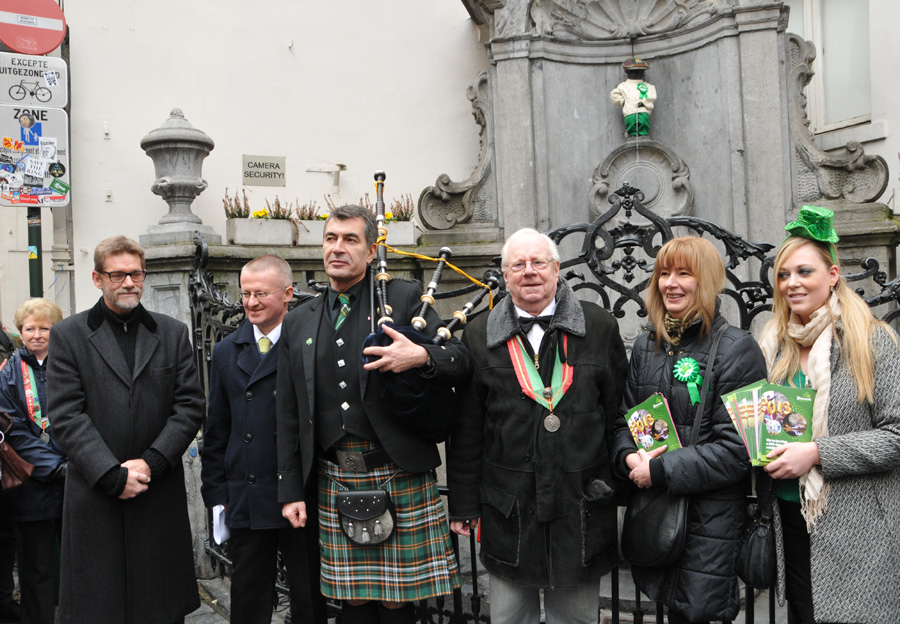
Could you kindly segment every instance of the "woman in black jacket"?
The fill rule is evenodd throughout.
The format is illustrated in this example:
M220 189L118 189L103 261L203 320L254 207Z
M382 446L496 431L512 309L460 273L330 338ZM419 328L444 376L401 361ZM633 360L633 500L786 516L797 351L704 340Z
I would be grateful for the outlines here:
M735 618L739 609L739 592L735 566L744 514L744 503L750 466L747 451L719 396L766 377L765 361L755 341L747 332L729 325L719 313L717 296L724 286L725 272L721 257L711 241L691 236L670 240L659 250L645 301L652 329L635 340L621 410L622 414L657 391L666 396L682 447L668 452L638 450L624 418L617 418L614 466L621 477L629 477L639 488L664 487L673 495L689 495L688 532L683 553L670 565L657 568L631 567L634 580L645 595L668 606L670 624L696 623ZM702 380L684 374L690 363L702 378L711 375L697 442L689 447L695 414L695 406ZM718 331L722 332L714 363L708 361L713 339Z

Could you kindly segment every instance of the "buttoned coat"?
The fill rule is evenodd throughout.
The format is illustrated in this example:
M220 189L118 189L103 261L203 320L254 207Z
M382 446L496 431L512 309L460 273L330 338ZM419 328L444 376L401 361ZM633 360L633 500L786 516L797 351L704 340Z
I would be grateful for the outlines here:
M226 524L231 528L270 529L290 527L289 522L283 518L277 499L277 482L275 397L278 353L281 341L276 342L263 358L256 344L252 323L245 320L235 332L215 346L210 370L208 407L202 459L202 496L207 507L227 503Z
M315 417L316 393L316 348L322 315L328 315L325 296L319 296L305 303L287 314L283 322L278 366L276 407L279 486L279 502L286 503L304 500L304 489L312 475L317 475ZM358 369L361 396L368 418L379 441L394 463L407 472L416 473L432 470L442 463L436 442L430 432L449 429L449 423L435 423L427 405L419 413L401 420L382 398L380 372L364 370L360 360L348 363ZM467 380L471 373L471 362L467 351L455 337L442 346L425 345L435 367L429 382L446 387L453 387ZM393 279L388 283L389 303L393 309L392 316L400 322L408 322L417 313L420 306L421 286L411 281ZM370 333L370 282L368 278L360 296L361 313L354 315L357 335L363 337ZM440 317L430 308L426 317L429 336L440 324Z
M92 308L55 324L51 331L47 386L50 421L60 446L69 458L64 502L59 623L86 623L169 624L199 607L186 497L182 456L199 428L204 412L204 401L186 325L167 316L142 310L143 317L128 330L137 332L132 372L99 303ZM141 457L150 448L166 459L170 468L150 482L148 491L126 501L110 495L97 484L102 476L125 461Z
M566 335L563 359L574 368L572 385L553 408L561 423L558 431L549 431L543 426L549 410L526 396L520 386L506 342L521 333L511 296L505 298L489 313L476 318L467 327L462 340L472 354L476 374L460 392L458 411L447 450L450 520L481 519L481 559L491 573L519 584L545 588L579 586L604 576L617 561L615 487L610 456L614 421L621 397L628 361L615 319L597 305L580 301L563 281L557 290L557 307L540 347L540 371L553 370L558 345Z

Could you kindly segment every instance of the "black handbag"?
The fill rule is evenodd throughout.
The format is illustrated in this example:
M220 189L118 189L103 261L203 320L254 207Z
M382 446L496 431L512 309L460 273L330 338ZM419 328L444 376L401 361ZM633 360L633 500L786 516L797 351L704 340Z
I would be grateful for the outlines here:
M762 474L757 480L756 496L748 496L747 512L740 550L736 565L736 572L746 585L759 589L764 589L772 586L776 579L775 531L773 521L774 500L771 494L772 480Z
M355 544L362 545L376 545L386 542L393 534L396 522L394 507L387 492L382 489L358 491L341 491L336 494L337 509L342 531L349 540Z
M624 515L621 545L623 557L632 564L647 567L665 566L675 562L683 550L687 534L689 497L684 495L673 495L664 487L657 486L647 489L641 489L631 498ZM695 405L695 414L690 444L696 444L705 407L709 384L720 338L724 330L723 326L715 335L709 354L707 369L700 393L701 401Z

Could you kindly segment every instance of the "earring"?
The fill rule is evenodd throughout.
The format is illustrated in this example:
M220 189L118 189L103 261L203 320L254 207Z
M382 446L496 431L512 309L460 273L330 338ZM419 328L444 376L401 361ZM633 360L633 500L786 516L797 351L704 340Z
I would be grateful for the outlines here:
M834 286L833 286L830 288L830 292L833 293L834 293Z

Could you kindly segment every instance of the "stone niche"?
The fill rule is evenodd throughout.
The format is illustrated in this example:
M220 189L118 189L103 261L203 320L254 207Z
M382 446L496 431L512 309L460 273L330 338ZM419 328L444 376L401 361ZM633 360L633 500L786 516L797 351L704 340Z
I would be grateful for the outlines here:
M498 251L504 238L520 227L534 227L542 231L593 219L606 210L609 193L626 182L647 189L648 205L664 216L683 214L705 218L752 241L777 243L783 239L783 227L803 204L828 203L838 214L846 207L874 202L886 182L886 164L854 145L826 154L816 147L806 124L804 89L812 74L813 46L786 33L787 10L782 3L743 0L462 0L485 40L490 63L468 90L482 144L470 178L456 182L444 173L419 196L419 214L427 229L423 245L454 244L456 258L463 254L485 258ZM621 62L635 56L650 63L644 79L658 90L649 137L625 138L622 110L610 100L609 92L625 78ZM880 204L869 214L882 215ZM578 250L562 248L564 257Z

